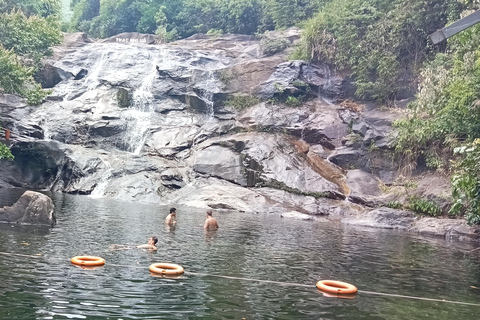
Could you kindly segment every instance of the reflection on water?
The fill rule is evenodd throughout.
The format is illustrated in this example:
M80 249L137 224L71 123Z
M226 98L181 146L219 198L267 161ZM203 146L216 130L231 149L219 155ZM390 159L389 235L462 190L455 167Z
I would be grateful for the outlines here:
M327 223L284 219L274 216L214 212L221 229L205 232L202 227L205 217L203 209L178 208L178 225L172 228L163 224L169 208L81 196L54 194L58 226L52 228L0 224L0 252L10 252L31 256L0 255L0 319L266 319L477 319L480 307L359 294L353 299L338 299L325 296L315 288L315 282L324 279L340 280L354 284L361 290L476 303L480 303L480 291L470 286L480 287L480 260L478 255L468 254L441 240L419 238L388 230L358 229ZM151 277L148 266L158 262L178 263L185 268L186 273L178 278ZM104 267L86 271L70 264L70 258L77 255L101 256L107 261ZM159 237L157 252L139 249L110 250L111 244L134 245L145 243L151 235ZM191 273L219 275L303 284L311 284L311 288L197 275Z

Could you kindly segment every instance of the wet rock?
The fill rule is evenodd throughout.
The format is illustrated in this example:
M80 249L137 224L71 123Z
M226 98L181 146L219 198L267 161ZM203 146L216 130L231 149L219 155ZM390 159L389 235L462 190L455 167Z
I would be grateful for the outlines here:
M283 218L287 218L301 220L312 220L315 218L312 216L306 215L306 214L294 211L291 211L283 213L280 216Z
M338 76L335 76L328 66L316 66L308 64L300 60L295 60L282 63L276 66L275 71L268 80L263 83L257 93L257 95L265 99L269 99L284 93L296 95L301 94L308 94L309 90L305 89L310 86L315 92L319 92L328 97L335 98L340 98L345 96L343 85L344 79ZM306 87L303 89L297 84L305 83Z
M480 241L480 227L476 226L468 226L464 220L456 219L446 219L426 218L422 218L417 221L410 231L426 236L432 236L441 237L447 240L454 240L468 242L476 242Z
M52 200L47 195L32 191L26 191L13 206L9 207L0 208L0 221L2 222L23 224L42 225L48 225L53 227L56 223L56 219L54 213L54 205Z
M96 122L89 126L89 133L93 136L110 137L117 134L121 132L124 132L126 128L126 124L122 121L108 120L110 121L100 121Z
M417 219L415 215L411 212L382 207L377 209L358 216L344 218L341 222L346 224L367 227L408 230L415 224Z
M348 199L353 202L358 203L369 206L374 206L379 203L379 197L383 194L379 187L379 182L376 177L371 174L358 169L348 171L346 178L346 182L350 191Z
M417 184L417 188L412 192L417 196L426 200L435 202L441 209L443 214L447 214L450 209L451 205L453 201L451 193L451 184L449 178L438 174L429 173L422 177Z
M2 175L2 179L17 187L30 187L39 189L56 190L61 191L81 175L75 163L69 156L70 151L54 141L32 141L28 142L17 142L11 147L11 151L15 158L14 162L8 165L8 170Z
M165 187L172 189L179 189L185 186L186 184L183 177L179 171L172 169L168 169L164 171L161 173L162 183Z
M328 158L328 160L340 167L344 169L354 169L361 161L365 154L365 152L361 150L357 150L350 148L345 147L341 147L336 149Z
M274 132L287 132L299 138L312 145L319 144L328 149L334 149L340 146L343 136L348 133L348 127L339 116L337 107L330 105L319 99L315 99L298 108L285 108L275 105L261 103L246 110L238 117L238 122L247 129L255 129L259 131Z
M318 196L322 195L326 196L344 198L341 188L336 184L329 181L320 175L308 162L305 156L299 153L294 144L290 141L285 139L282 135L276 134L243 133L241 134L231 135L228 140L224 142L221 138L214 140L217 145L222 144L227 146L233 142L238 145L245 145L240 155L244 159L243 163L244 169L247 173L250 171L250 175L247 180L249 187L254 182L261 185L295 192L306 195L310 194ZM212 144L210 140L200 146Z
M171 157L184 150L189 149L199 132L199 128L192 126L179 126L177 127L168 127L152 134L150 138L146 141L144 149L147 153L164 157Z
M243 173L242 162L239 154L235 153L229 149L224 148L220 146L211 146L200 151L197 155L192 169L197 172L224 179L238 184L242 186L247 186L247 182Z
M56 85L61 81L63 80L58 71L53 65L51 61L45 61L47 62L43 62L42 67L37 72L34 76L35 81L39 82L41 84L42 88L52 88Z

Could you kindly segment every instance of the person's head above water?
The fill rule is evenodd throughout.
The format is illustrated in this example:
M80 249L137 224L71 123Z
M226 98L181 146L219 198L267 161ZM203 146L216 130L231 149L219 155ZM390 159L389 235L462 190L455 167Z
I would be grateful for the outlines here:
M172 208L174 207L170 208L170 214L176 214L176 208Z
M153 242L153 246L154 245L158 242L158 238L154 236L152 236L148 239L150 240L148 241L150 245L150 242Z
M206 212L207 216L212 216L212 213L214 213L210 210L209 210Z

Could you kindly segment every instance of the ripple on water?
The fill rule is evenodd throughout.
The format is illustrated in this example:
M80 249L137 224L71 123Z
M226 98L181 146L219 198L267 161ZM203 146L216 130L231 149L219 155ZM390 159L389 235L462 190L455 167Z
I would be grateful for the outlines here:
M328 223L290 220L268 215L249 215L233 212L215 212L221 228L216 232L205 233L201 227L205 217L204 209L178 208L178 225L175 229L165 228L164 220L169 208L68 195L53 195L59 224L55 229L0 225L0 251L34 255L41 253L43 258L30 258L18 256L0 256L0 319L242 319L411 319L416 318L449 319L460 317L464 320L476 319L480 307L401 299L360 293L354 300L327 298L315 288L315 282L324 279L340 280L352 283L362 290L471 302L480 302L480 291L469 286L480 286L479 256L463 254L443 241L418 238L398 232L370 229L365 230ZM176 280L151 276L147 266L156 262L171 262L181 264L187 273ZM94 270L84 270L69 263L72 256L85 254L101 256L107 261L105 266ZM159 237L158 252L152 252L136 249L111 251L110 244L144 244L151 235ZM285 282L311 285L311 288L197 275L191 273L198 273Z

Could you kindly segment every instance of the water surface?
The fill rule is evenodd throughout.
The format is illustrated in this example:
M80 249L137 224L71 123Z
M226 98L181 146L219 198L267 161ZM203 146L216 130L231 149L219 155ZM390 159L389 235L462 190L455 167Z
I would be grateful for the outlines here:
M327 298L313 286L318 280L333 279L352 283L361 290L476 303L480 303L480 290L470 286L480 287L480 257L476 254L469 254L456 243L415 237L409 234L385 230L352 228L331 223L285 219L271 215L253 215L236 212L214 212L220 226L219 231L206 233L202 228L205 217L204 209L178 208L178 225L175 229L165 228L164 221L169 207L59 194L53 194L58 224L52 228L0 224L0 251L39 257L0 255L0 319L381 319L478 319L480 307L372 295L360 292L354 299ZM147 267L154 262L171 262L181 264L187 273L177 280L151 276ZM103 268L84 270L70 264L70 258L77 255L99 255L108 261ZM157 253L138 249L109 251L110 244L144 244L152 234L159 238ZM310 287L292 286L236 279L202 276L193 273L218 275L312 285ZM11 204L19 194L8 194L0 188L0 205Z

